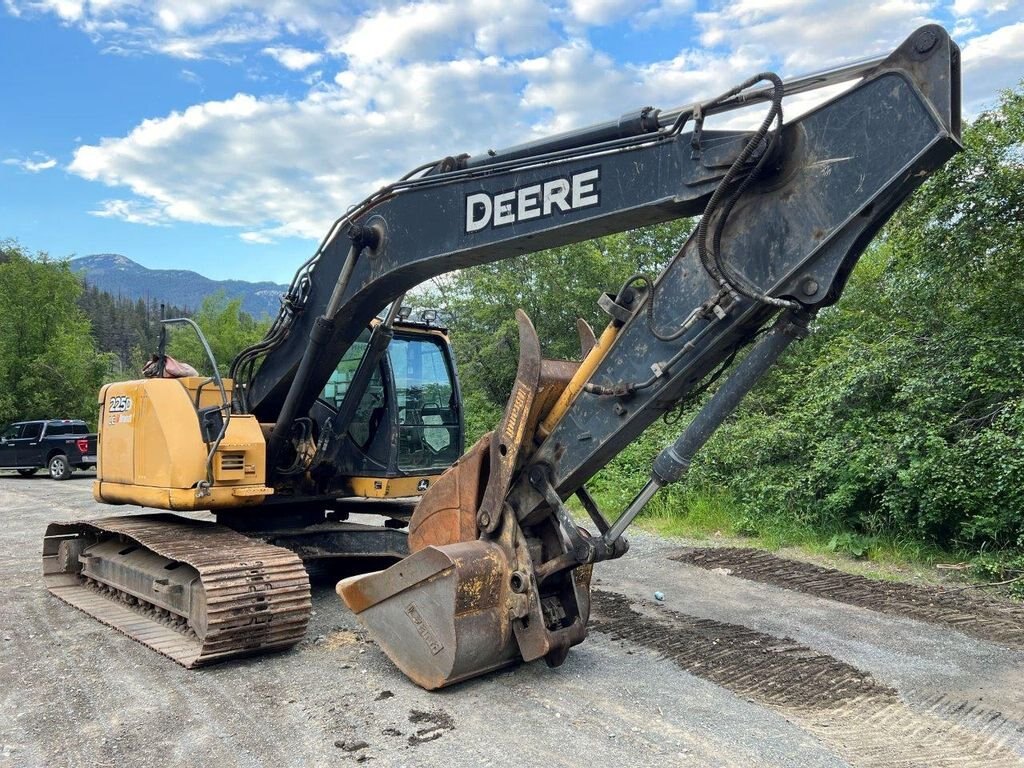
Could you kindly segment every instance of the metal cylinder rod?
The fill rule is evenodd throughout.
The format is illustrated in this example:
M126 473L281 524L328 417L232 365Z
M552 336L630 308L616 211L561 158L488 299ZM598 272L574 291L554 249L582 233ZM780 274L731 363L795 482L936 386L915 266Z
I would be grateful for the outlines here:
M679 116L693 111L695 105L688 105L658 112L651 110L649 119L645 110L627 114L618 119L597 124L559 134L543 139L467 158L465 167L472 168L492 165L500 162L536 156L542 154L592 145L632 136L654 135L657 128L665 128L673 125ZM882 55L852 62L787 80L783 83L784 95L794 95L861 77L884 61L888 55ZM713 114L772 99L772 86L748 90L707 108L704 114Z
M889 55L881 55L855 61L835 67L804 75L783 81L783 92L785 96L791 96L860 78L886 60ZM713 114L738 108L753 103L770 100L773 94L773 86L748 89L747 90L708 108L704 114ZM693 106L686 106L660 112L659 121L662 126L672 125L679 115L693 111Z
M324 317L333 320L339 309L360 252L363 247L353 241L338 278L336 282L324 313Z
M611 545L619 539L625 530L656 493L663 486L660 482L652 477L645 485L626 509L619 517L603 537Z
M603 537L612 544L626 529L659 489L682 478L686 473L695 454L734 411L743 398L776 362L790 343L806 335L810 315L802 310L784 312L763 339L758 341L732 374L722 384L705 406L701 409L676 441L662 450L654 462L650 479Z

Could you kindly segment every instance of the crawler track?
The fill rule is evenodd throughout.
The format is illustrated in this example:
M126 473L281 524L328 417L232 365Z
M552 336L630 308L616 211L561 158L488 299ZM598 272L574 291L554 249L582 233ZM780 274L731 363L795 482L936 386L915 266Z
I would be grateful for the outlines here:
M615 640L646 648L692 674L711 681L756 704L772 708L813 733L852 765L868 768L1007 768L1024 766L1024 756L1020 752L1019 726L996 712L978 710L937 697L922 712L910 706L896 692L855 667L789 639L771 636L745 627L689 616L655 604L633 601L620 594L594 590L591 627Z
M653 616L635 610L630 599L619 594L594 590L593 595L594 614L590 623L591 627L616 639L638 644L664 656L685 670L763 704L825 708L866 696L882 701L896 701L896 691L879 683L867 673L787 638L774 637L742 626L689 616L662 608Z
M1024 649L1024 607L980 595L938 587L912 585L874 580L807 563L783 559L763 551L743 548L705 548L691 550L670 559L707 569L726 568L734 576L902 617L908 617L950 628L971 636L1016 649Z
M146 515L50 524L44 540L43 565L45 582L51 594L188 668L232 658L288 648L303 638L312 608L309 581L300 559L288 550L259 542L219 525L165 515ZM162 557L191 566L199 575L205 600L205 628L197 628L172 613L112 585L95 583L62 563L59 554L60 543L78 538L94 541L112 538L149 549Z

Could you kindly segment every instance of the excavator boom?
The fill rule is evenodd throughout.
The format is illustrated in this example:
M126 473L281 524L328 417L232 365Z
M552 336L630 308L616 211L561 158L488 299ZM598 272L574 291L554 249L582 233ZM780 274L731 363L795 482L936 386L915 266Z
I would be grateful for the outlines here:
M649 142L558 163L557 175L543 163L461 185L466 205L463 231L440 242L474 242L475 247L453 252L459 261L513 245L553 244L581 231L593 235L629 216L634 223L704 210L700 225L656 280L638 274L603 302L611 324L573 377L562 381L542 358L530 322L520 316L520 370L501 425L465 464L457 465L422 497L412 521L413 555L385 571L341 581L338 591L405 674L427 689L450 684L520 659L560 663L571 646L583 641L589 610L589 568L596 562L621 556L629 546L621 534L659 488L683 477L694 455L791 342L804 336L816 311L836 301L860 253L905 198L959 148L959 51L940 28L925 26L886 59L868 66L855 86L789 123L781 122L782 82L770 74L759 75L707 107L719 108L759 79L774 83L771 106L758 133L709 135L698 122L691 134L668 132ZM583 484L651 423L758 337L762 336L676 442L657 456L648 483L612 525L597 508ZM570 205L560 219L523 218L534 195L545 201L549 182L565 189ZM581 531L563 503L576 492L598 532ZM380 212L389 232L398 229Z

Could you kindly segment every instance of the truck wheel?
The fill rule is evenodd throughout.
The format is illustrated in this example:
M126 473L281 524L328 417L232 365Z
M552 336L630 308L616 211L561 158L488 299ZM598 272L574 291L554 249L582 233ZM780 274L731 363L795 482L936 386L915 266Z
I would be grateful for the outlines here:
M65 454L56 454L49 460L48 468L50 477L55 480L65 480L70 478L72 474L72 468Z
M28 477L32 476L36 474L39 468L23 468L21 469L17 469L18 474L24 477Z

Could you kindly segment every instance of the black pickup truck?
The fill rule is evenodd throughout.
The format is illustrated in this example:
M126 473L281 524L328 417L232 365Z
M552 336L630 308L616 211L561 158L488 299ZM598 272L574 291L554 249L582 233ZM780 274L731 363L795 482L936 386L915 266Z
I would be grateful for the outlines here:
M73 469L87 469L95 466L97 461L97 435L89 432L88 427L83 420L36 420L10 424L0 432L0 469L13 469L23 476L30 476L45 467L52 479L65 480L71 477Z

